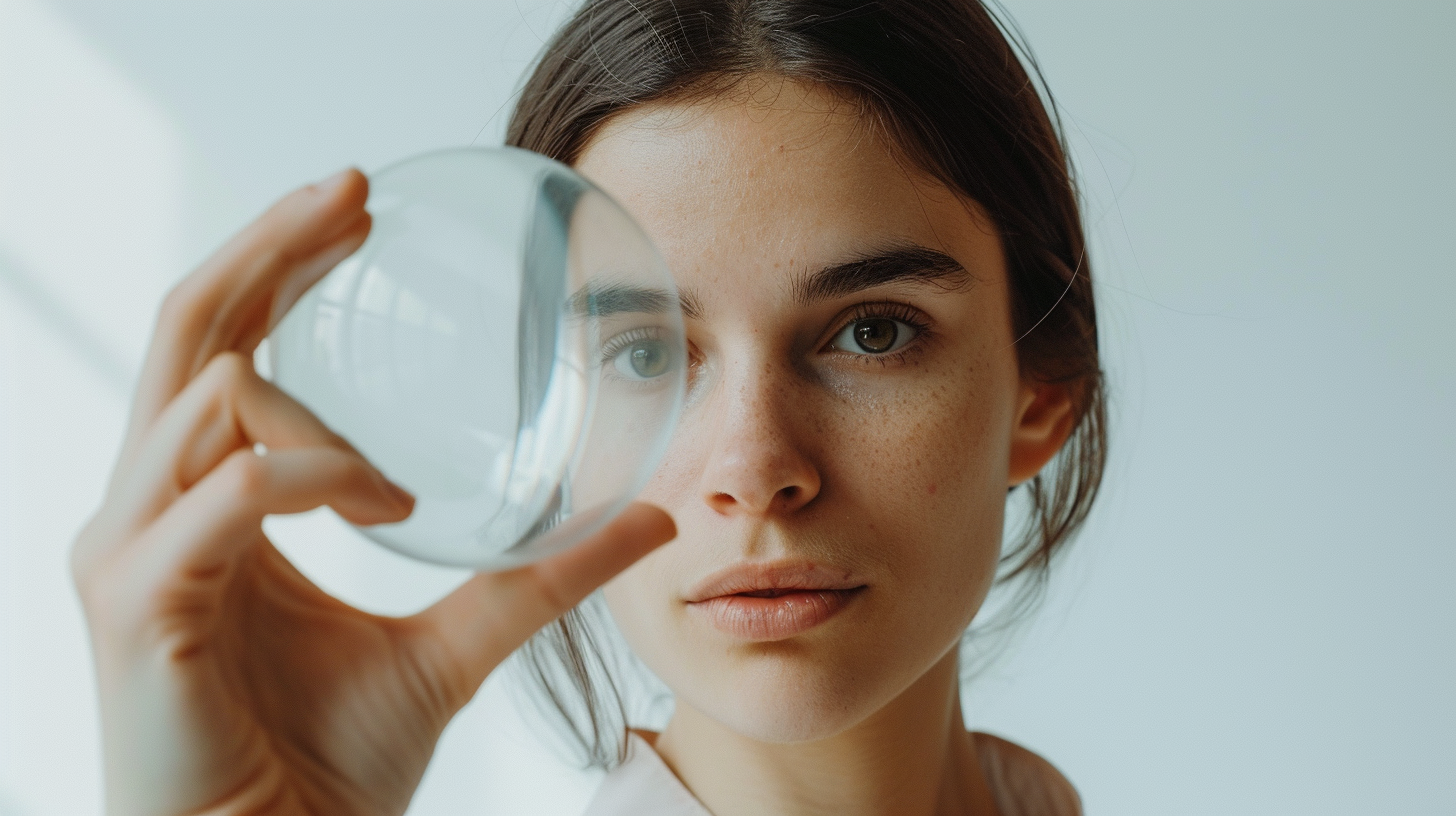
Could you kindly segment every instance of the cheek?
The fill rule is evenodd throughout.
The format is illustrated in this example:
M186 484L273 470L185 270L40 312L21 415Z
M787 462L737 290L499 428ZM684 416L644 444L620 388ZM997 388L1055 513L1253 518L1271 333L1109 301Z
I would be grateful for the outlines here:
M1009 451L1009 417L997 382L986 371L933 372L877 394L841 399L821 428L832 429L833 443L826 446L826 457L837 471L833 480L869 508L879 506L891 511L897 521L918 526L918 521L969 512L980 512L988 498L1002 504Z
M836 486L836 503L858 518L907 604L950 604L973 615L994 573L1002 536L1009 437L1009 414L991 371L943 372L874 399L849 400L826 426L841 429L827 449L826 466L834 469L825 482Z
M670 593L665 591L662 576L664 561L663 552L673 545L669 544L655 551L632 565L603 586L603 594L612 617L632 650L655 668L657 663L654 645L669 642L672 613Z
M672 516L679 532L674 540L648 554L606 584L603 591L612 615L634 651L660 672L661 668L655 663L656 644L667 643L682 611L677 605L675 591L702 577L704 558L714 550L708 538L710 527L703 517L707 511L699 490L708 452L697 442L704 437L694 431L693 418L685 416L660 464L637 498L663 508Z
M678 533L676 538L645 556L604 585L603 593L613 617L632 649L659 673L663 670L656 660L659 652L671 653L672 631L681 622L676 590L701 577L703 557L712 547L703 547L708 530L702 515L706 504L698 496L705 455L694 443L696 436L681 424L664 458L637 498L666 510L673 517Z
M696 432L695 417L685 414L680 419L669 446L657 468L639 495L639 499L661 506L677 518L679 511L687 509L689 505L697 496L697 490L706 461L706 453L694 442L704 435Z

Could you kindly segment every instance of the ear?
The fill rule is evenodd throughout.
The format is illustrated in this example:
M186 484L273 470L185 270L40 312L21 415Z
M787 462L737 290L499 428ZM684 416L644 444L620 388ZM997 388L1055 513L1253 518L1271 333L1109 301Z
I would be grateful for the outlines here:
M1014 487L1033 478L1060 449L1070 435L1074 420L1072 387L1065 384L1039 382L1031 379L1023 378L1019 391L1016 417L1012 431L1008 472L1008 487Z

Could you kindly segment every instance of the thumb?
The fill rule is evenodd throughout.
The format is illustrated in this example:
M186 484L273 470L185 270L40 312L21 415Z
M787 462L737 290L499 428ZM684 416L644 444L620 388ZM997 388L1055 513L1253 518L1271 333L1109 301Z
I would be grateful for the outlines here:
M671 517L660 508L640 502L632 504L598 532L564 552L532 564L502 572L478 574L436 604L415 616L422 634L437 638L458 664L468 697L494 668L538 630L579 604L586 596L651 551L674 538L677 530Z

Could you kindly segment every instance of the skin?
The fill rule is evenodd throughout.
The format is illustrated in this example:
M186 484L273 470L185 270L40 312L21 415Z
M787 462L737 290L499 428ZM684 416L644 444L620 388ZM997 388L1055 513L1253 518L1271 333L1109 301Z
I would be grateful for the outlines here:
M354 523L398 522L409 514L413 501L297 403L254 373L250 361L279 291L287 281L315 278L359 247L369 228L366 179L355 170L284 198L168 294L135 396L129 432L102 506L75 541L71 564L92 639L102 716L107 814L115 816L146 814L398 814L404 811L444 727L494 667L540 627L573 606L608 578L675 533L671 519L659 509L636 504L580 548L525 568L476 576L438 604L413 617L394 619L363 613L325 594L294 569L261 533L264 514L301 512L326 504Z
M855 105L819 87L760 76L711 99L641 106L615 117L590 141L577 166L631 211L661 250L693 309L687 327L692 369L688 407L665 463L642 496L672 513L680 535L624 572L605 587L609 608L635 652L676 692L676 711L655 747L713 813L946 814L968 812L966 769L974 754L958 708L956 645L987 595L1000 551L1006 488L1030 478L1066 440L1072 412L1066 391L1021 377L1013 343L1005 267L999 239L981 209L915 167L871 127ZM867 586L840 614L804 634L768 643L738 640L710 626L687 602L692 585L727 566L809 559ZM826 267L906 245L943 252L964 267L963 280L896 282L810 302L796 296L794 283ZM919 322L914 338L895 352L872 355L842 334L857 318L886 314Z
M678 709L656 748L713 813L970 813L978 747L960 725L954 645L982 602L994 571L1006 487L1032 477L1065 440L1071 421L1066 393L1019 376L998 239L978 209L906 163L847 103L817 88L763 79L707 103L638 107L607 124L581 158L580 169L621 200L653 237L699 308L689 323L693 383L681 433L644 498L637 504L582 546L528 567L475 577L432 608L408 618L375 617L330 598L295 570L262 535L262 517L328 505L356 524L400 521L413 502L305 409L252 372L250 355L290 296L359 247L369 229L366 179L351 170L287 196L183 281L165 300L139 384L126 440L103 503L73 545L72 569L92 638L102 715L107 811L112 814L401 814L445 725L496 666L535 631L611 579L609 603L636 650L678 692ZM856 576L867 588L836 618L787 642L735 643L685 616L681 597L691 583L722 566L789 555L812 558ZM889 246L917 245L951 255L967 272L955 287L899 284L808 303L792 297L792 282L815 269ZM858 303L896 301L925 328L893 362L834 347Z

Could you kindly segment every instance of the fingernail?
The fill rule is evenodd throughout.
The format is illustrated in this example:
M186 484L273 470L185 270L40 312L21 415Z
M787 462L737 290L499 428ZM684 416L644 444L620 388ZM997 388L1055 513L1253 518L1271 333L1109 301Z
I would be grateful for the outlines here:
M351 176L351 168L346 168L327 178L315 183L314 188L320 192L332 192L342 185Z

